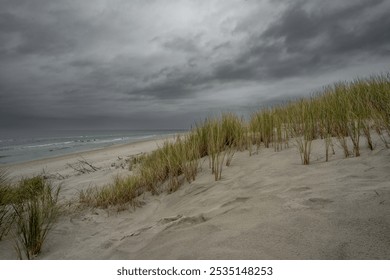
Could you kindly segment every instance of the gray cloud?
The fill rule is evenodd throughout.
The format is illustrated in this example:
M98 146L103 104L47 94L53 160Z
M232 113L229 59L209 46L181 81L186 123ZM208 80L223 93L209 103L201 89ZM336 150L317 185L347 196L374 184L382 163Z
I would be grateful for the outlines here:
M186 52L192 54L196 53L201 52L201 48L198 44L198 42L201 38L203 34L197 34L196 36L184 38L182 37L176 37L165 41L162 45L166 48L170 50L175 52L178 51Z
M229 79L233 77L246 77L250 79L276 79L294 76L315 74L334 69L338 69L354 61L358 56L366 56L368 60L380 57L388 58L390 47L390 36L388 30L390 26L389 13L390 5L382 0L375 1L365 1L331 11L317 9L308 11L304 9L304 1L291 5L284 11L279 19L269 25L267 29L260 34L252 33L248 42L249 48L238 56L230 65L226 65L219 69L218 74ZM364 16L367 10L373 11L380 8L382 12L369 16ZM248 28L248 33L253 32Z
M286 10L279 21L271 25L262 35L265 39L272 40L283 39L286 49L288 53L304 52L308 51L313 52L326 54L342 55L346 52L361 50L367 50L368 47L373 47L380 50L389 47L390 35L386 32L390 23L387 10L384 10L380 13L367 17L363 16L369 11L372 11L378 8L383 9L390 7L388 3L383 7L387 3L383 0L377 0L373 1L365 1L353 3L353 5L341 8L332 12L321 10L305 11L302 5L294 5ZM313 48L310 43L313 41L317 41Z
M159 71L159 77L164 76L161 82L149 84L144 90L139 88L138 92L169 98L169 92L174 99L191 92L221 83L232 83L236 81L257 81L272 80L303 75L311 75L344 67L360 56L365 56L369 59L388 56L390 49L390 35L387 31L390 27L390 16L383 7L386 1L381 0L360 2L330 11L316 9L308 11L304 9L304 1L287 7L278 20L274 21L262 32L258 32L259 28L256 24L262 24L254 13L251 18L245 19L246 27L242 24L235 28L234 32L240 31L248 33L247 38L242 43L238 52L228 59L219 60L209 65L206 71L199 69L189 69L185 65L172 69L164 68ZM184 50L189 53L198 51L193 40L177 38L169 41L169 46L176 50ZM384 12L364 18L365 13L379 8ZM221 46L230 47L230 43L225 43L215 47L213 50ZM203 55L213 56L207 50L203 50Z
M368 75L375 71L389 70L386 66L390 60L390 3L384 0L364 1L303 1L231 1L215 0L201 3L192 0L180 1L149 1L99 0L92 3L81 1L55 1L51 0L23 1L0 0L0 127L47 126L112 127L113 123L125 127L148 127L187 126L195 119L227 108L241 112L256 105L271 104L292 96L304 95L338 79L350 78L362 73Z

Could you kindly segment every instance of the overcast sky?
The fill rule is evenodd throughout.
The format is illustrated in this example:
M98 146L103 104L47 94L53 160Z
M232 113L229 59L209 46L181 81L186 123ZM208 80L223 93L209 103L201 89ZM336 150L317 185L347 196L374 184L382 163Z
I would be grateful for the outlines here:
M187 128L209 114L231 111L246 115L262 106L279 102L284 99L307 95L332 82L390 71L390 0L333 0L329 1L313 0L302 1L264 0L164 0L160 1L146 0L0 0L0 131L8 129L57 128L64 129L103 128L121 129Z

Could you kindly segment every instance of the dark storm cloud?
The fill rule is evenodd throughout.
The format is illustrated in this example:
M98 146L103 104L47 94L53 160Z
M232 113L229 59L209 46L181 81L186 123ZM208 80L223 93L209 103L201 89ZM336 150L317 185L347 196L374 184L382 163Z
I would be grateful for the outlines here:
M184 65L180 67L166 67L153 74L144 78L146 85L144 85L129 91L129 95L133 97L133 98L139 95L144 96L144 95L163 100L171 99L186 98L191 97L192 93L206 89L211 87L212 77L206 75L197 69L190 69L191 67Z
M197 43L200 38L201 38L202 34L198 34L195 36L186 38L178 37L167 40L163 40L165 41L162 45L166 48L172 51L181 51L193 54L201 51L201 49L198 45Z
M262 35L263 39L270 40L284 39L284 47L287 53L305 53L309 50L309 54L329 56L337 56L345 54L346 52L365 51L374 49L381 53L384 51L389 51L390 35L388 31L390 26L389 12L385 12L368 18L364 16L367 10L373 10L385 2L384 0L376 0L374 1L365 1L331 12L322 10L305 11L301 5L294 5L287 9L278 22L271 25ZM310 46L310 41L316 41L321 42L314 48Z
M386 5L384 0L357 2L330 10L316 8L309 10L305 9L304 5L307 1L292 2L279 17L275 20L263 31L259 32L262 23L255 12L250 18L246 18L234 28L233 33L247 33L247 39L240 44L239 52L234 54L228 59L219 60L209 65L205 74L203 69L189 68L190 60L179 69L162 68L157 75L163 78L156 83L152 82L144 88L140 88L136 92L163 98L177 98L181 96L186 96L190 93L220 83L240 81L267 81L304 75L312 75L344 67L360 57L372 58L389 57L390 50L390 16L386 9L390 9L390 5ZM194 53L199 50L193 38L175 38L163 44L173 50ZM213 47L212 51L218 51L220 47L231 48L230 42L226 42L217 46ZM379 8L383 10L373 14L368 13L374 11ZM213 55L204 50L203 55Z
M389 61L390 47L390 2L385 0L345 1L266 1L216 0L205 2L188 0L182 1L149 1L97 0L92 2L71 0L67 1L40 0L32 1L0 0L0 127L29 125L33 123L66 125L66 123L85 126L89 124L109 124L111 120L135 124L143 119L149 125L169 122L187 124L191 118L221 108L243 108L254 103L254 96L264 104L272 104L284 99L283 93L293 96L299 95L299 85L306 84L317 77L359 66L362 70L377 61ZM287 79L297 79L293 90ZM329 83L325 78L317 82Z
M315 10L308 11L304 9L303 0L297 4L293 4L284 11L279 19L270 24L264 32L257 34L253 26L239 26L239 30L248 32L251 36L247 43L249 47L232 61L218 66L215 72L218 78L229 80L236 78L243 79L274 79L304 75L308 75L342 67L349 63L359 56L376 57L387 57L390 53L390 17L388 11L390 5L386 5L385 9L380 13L366 17L367 10L374 10L386 2L382 0L365 1L331 11L325 10ZM253 25L255 20L247 20L245 21Z
M16 15L9 13L1 13L0 18L1 46L1 55L11 55L16 56L33 54L44 55L53 55L71 51L75 46L75 42L63 31L66 26L62 26L62 24L52 25L51 19L46 22L42 19L23 15ZM15 41L17 45L13 45L11 41Z

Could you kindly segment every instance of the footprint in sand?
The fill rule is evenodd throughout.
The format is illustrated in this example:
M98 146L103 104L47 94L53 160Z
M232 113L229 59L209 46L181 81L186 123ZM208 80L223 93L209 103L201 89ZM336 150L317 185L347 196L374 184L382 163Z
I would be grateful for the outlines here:
M202 223L207 221L208 219L204 217L203 213L198 215L189 217L184 216L179 219L168 224L164 230L174 227L185 227L194 225Z
M161 227L163 231L169 228L173 227L177 227L188 226L198 224L204 222L208 220L202 214L194 216L190 217L187 217L182 215L178 215L176 216L163 218L158 221L155 225L144 227L131 233L131 234L123 236L121 239L122 240L126 238L138 236L142 233L143 233L153 228L158 228L159 226Z
M239 197L235 198L235 199L225 203L221 205L221 207L225 207L245 202L250 198L248 197Z
M179 215L181 214L178 215L173 217L166 217L159 220L158 224L162 224L162 225L173 222L183 217L183 215Z
M309 199L304 201L303 204L304 204L313 208L321 208L327 205L328 204L333 202L333 200L321 198L309 198Z
M323 208L328 204L332 203L333 201L329 199L319 198L313 197L315 198L310 198L306 200L296 199L292 199L287 201L283 206L285 209L292 210L313 209L319 209Z
M122 240L129 237L139 236L142 233L152 228L154 226L150 226L142 228L138 230L137 230L134 232L128 235L123 236L120 240Z
M114 243L118 240L116 239L111 239L109 240L108 240L104 242L100 245L100 248L104 249L108 249L114 245Z

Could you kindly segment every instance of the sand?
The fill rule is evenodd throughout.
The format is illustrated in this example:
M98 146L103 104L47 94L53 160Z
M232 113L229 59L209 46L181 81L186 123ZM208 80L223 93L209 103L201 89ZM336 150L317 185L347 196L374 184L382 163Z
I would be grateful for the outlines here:
M368 150L362 142L361 157L344 158L341 150L336 144L336 154L331 156L329 162L325 162L323 142L317 139L313 144L312 163L307 166L301 165L299 154L293 145L276 153L272 148L261 148L258 154L250 156L248 151L235 153L231 167L224 167L221 180L216 182L208 167L208 159L202 159L202 170L194 183L185 183L176 193L155 195L146 194L138 199L144 204L138 208L121 211L100 209L79 209L71 205L50 233L38 259L390 259L390 151L377 139L375 151ZM9 166L9 171L14 178L40 173L44 169L55 183L62 183L62 200L75 200L79 191L91 186L101 186L109 182L118 174L127 175L130 171L120 168L124 160L131 155L154 150L162 140L119 146L47 160ZM101 169L89 174L78 174L66 164L76 162L81 156ZM5 238L0 244L0 259L16 259L10 238Z

